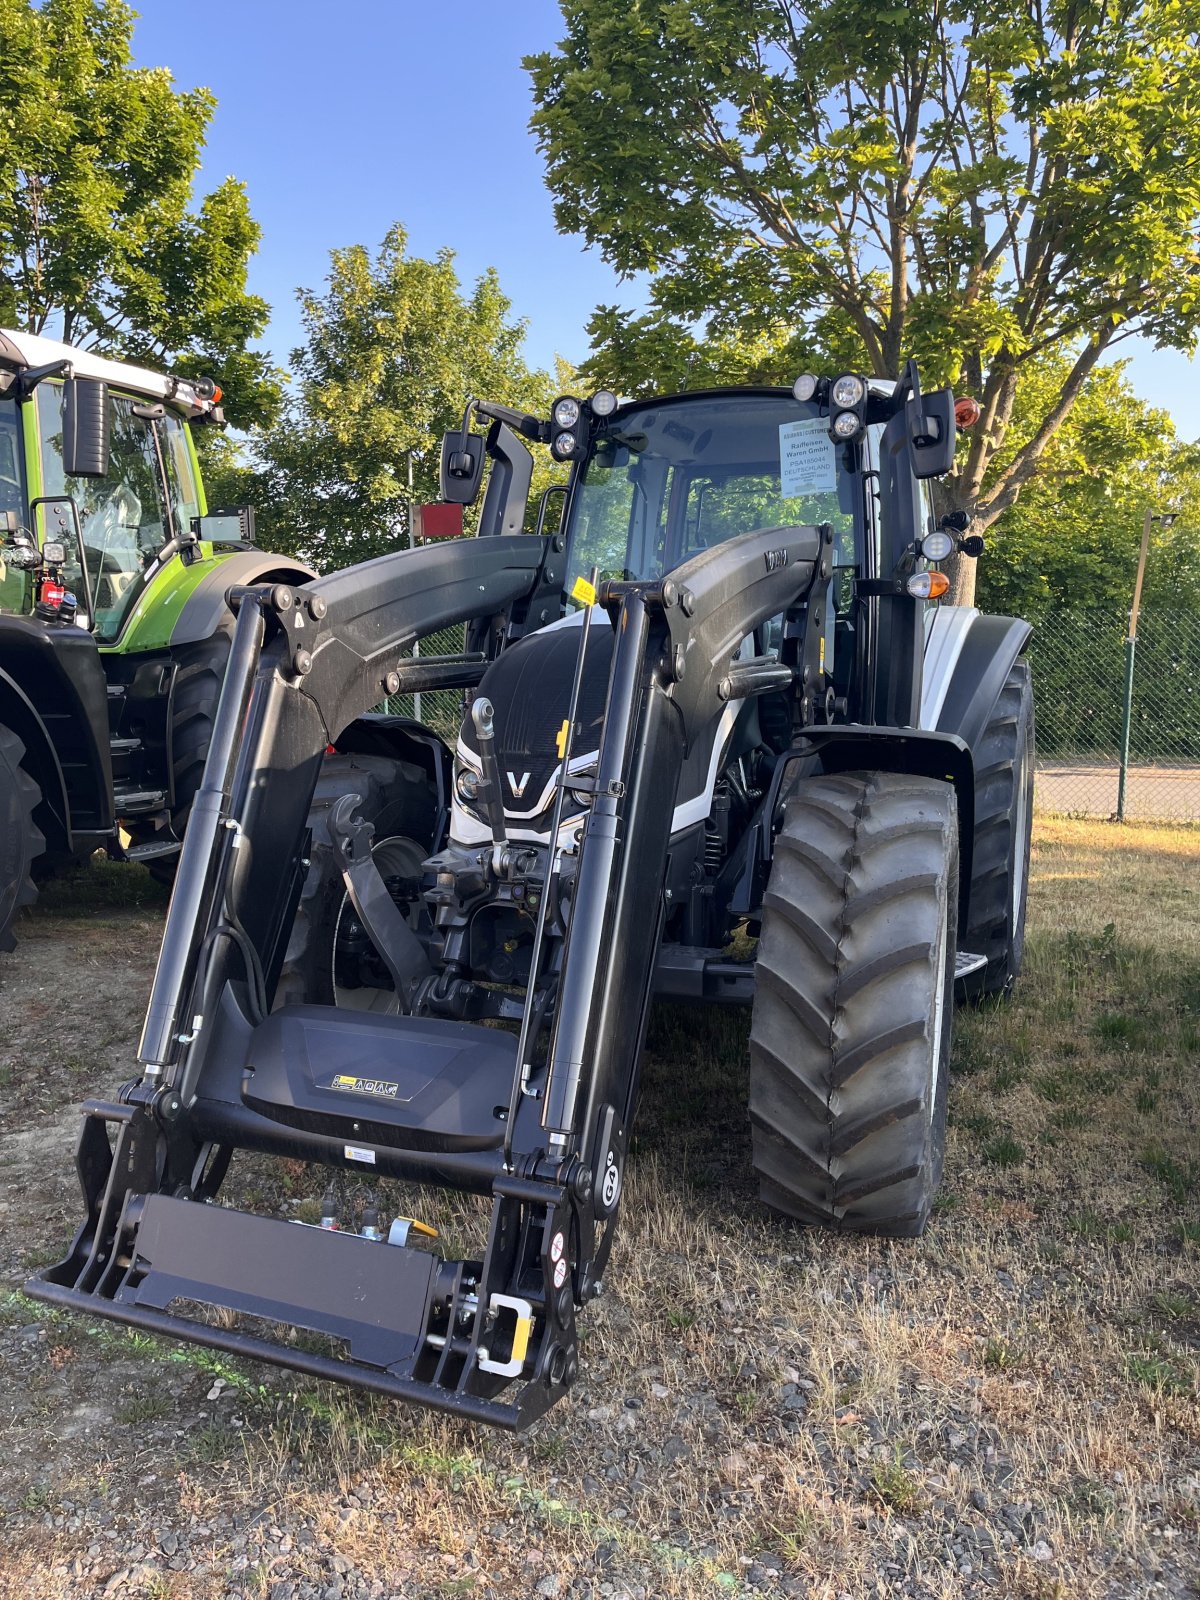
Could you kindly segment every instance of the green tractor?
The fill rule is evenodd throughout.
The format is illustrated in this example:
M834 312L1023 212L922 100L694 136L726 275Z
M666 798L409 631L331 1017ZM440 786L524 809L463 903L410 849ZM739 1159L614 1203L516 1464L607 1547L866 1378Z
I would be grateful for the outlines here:
M40 337L0 330L0 951L12 948L14 917L35 897L37 881L99 849L145 863L159 878L172 876L186 821L201 778L234 625L224 597L234 584L307 581L312 572L292 560L256 549L250 511L208 513L192 431L196 426L224 426L220 390L209 380L190 381L119 363Z

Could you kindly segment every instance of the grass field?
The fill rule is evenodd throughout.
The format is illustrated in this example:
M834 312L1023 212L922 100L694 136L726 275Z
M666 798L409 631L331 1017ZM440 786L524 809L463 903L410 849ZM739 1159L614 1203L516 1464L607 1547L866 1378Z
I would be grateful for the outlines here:
M127 1076L161 923L161 899L136 869L108 869L55 893L23 926L20 950L0 963L0 1596L144 1596L151 1600L515 1596L1008 1596L1034 1600L1200 1594L1200 831L1038 820L1026 974L1011 1005L957 1014L946 1181L933 1226L918 1243L830 1237L776 1222L759 1209L749 1175L743 1015L663 1009L652 1024L645 1096L607 1296L585 1313L581 1379L568 1400L523 1438L499 1436L85 1321L53 1319L17 1291L25 1273L58 1253L75 1221L71 1106ZM256 1159L235 1170L232 1192L242 1203L300 1211L314 1197L295 1170ZM476 1225L473 1205L439 1211L451 1231Z

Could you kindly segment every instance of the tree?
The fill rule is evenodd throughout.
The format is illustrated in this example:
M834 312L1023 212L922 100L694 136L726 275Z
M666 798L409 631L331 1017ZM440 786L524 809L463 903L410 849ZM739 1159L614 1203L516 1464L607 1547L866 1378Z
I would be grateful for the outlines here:
M876 375L895 375L904 356L916 354L928 381L950 381L981 399L983 418L962 451L950 492L983 532L1015 504L1105 353L1134 332L1191 351L1200 325L1200 61L1197 0L1020 0L999 9L987 0L919 0L888 6L845 0L592 0L565 7L566 35L557 49L528 59L538 108L533 117L562 229L581 232L621 273L651 272L651 312L634 320L602 307L593 324L595 375L611 351L627 367L724 348L763 351L776 370L812 344ZM1054 356L1062 374L1016 449L1003 454L1026 374ZM957 597L969 598L970 562Z
M206 89L176 91L169 71L133 67L131 49L134 14L121 0L0 0L0 322L152 365L217 376L228 392L230 420L240 423L271 415L279 401L279 382L267 358L247 348L266 326L269 307L246 290L246 269L260 237L242 185L230 177L192 208L192 189L215 99Z
M373 257L362 244L333 251L324 294L298 290L306 339L290 358L296 385L277 424L254 438L257 468L221 485L228 497L248 497L260 508L259 530L273 547L289 550L328 570L402 546L408 535L409 467L416 502L436 498L442 432L461 425L466 398L474 394L546 414L557 390L548 374L528 369L521 354L526 324L510 319L511 306L490 269L464 298L449 249L428 260L406 254L406 232L396 224Z
M1177 442L1170 416L1136 396L1118 364L1099 368L1085 384L1071 414L1046 449L1038 471L1018 501L1001 518L979 567L979 599L989 610L1025 616L1036 623L1060 611L1089 611L1107 615L1119 630L1132 597L1144 510L1161 510L1189 497L1196 478L1197 449ZM1156 527L1146 602L1162 609L1196 609L1200 603L1194 517L1186 515L1170 528ZM1061 359L1029 367L997 467L1001 468L1021 449L1065 377Z

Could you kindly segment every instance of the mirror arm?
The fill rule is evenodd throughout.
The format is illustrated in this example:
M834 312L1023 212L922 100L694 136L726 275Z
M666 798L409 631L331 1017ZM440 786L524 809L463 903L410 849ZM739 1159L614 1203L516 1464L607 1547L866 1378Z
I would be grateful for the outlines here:
M71 362L65 358L39 367L26 369L19 373L16 382L17 397L22 400L27 399L38 385L46 379L60 375L71 376Z

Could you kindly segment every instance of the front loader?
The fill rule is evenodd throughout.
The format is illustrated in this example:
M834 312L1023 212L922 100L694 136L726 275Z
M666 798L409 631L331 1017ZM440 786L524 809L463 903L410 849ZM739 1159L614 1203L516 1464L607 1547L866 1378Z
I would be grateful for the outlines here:
M931 609L946 582L934 564L962 542L952 520L929 517L922 485L953 464L956 403L948 390L923 396L912 365L897 385L804 377L789 390L720 390L620 406L612 395L560 400L547 420L475 401L490 432L448 435L442 463L447 497L469 502L494 462L480 536L394 554L304 585L241 585L229 594L238 618L203 781L192 812L138 1055L140 1073L110 1102L88 1102L77 1160L87 1213L67 1258L30 1281L34 1297L503 1426L524 1427L568 1390L578 1371L576 1315L601 1289L621 1200L648 1010L655 994L752 1003L750 1122L763 1199L787 1216L840 1228L913 1235L924 1229L940 1175L954 983L999 992L1020 967L1032 747L1020 622ZM243 1150L490 1197L490 1221L472 1256L449 1260L407 1220L355 1234L231 1209L218 1196L232 1157ZM529 478L523 436L573 464L560 533L520 533ZM368 713L387 695L465 689L463 725L453 757L425 729ZM301 979L315 886L334 909L334 951L318 998ZM453 656L414 655L418 639L462 622L465 648ZM736 930L757 942L752 960L732 954ZM321 772L323 752L336 743L348 764Z

